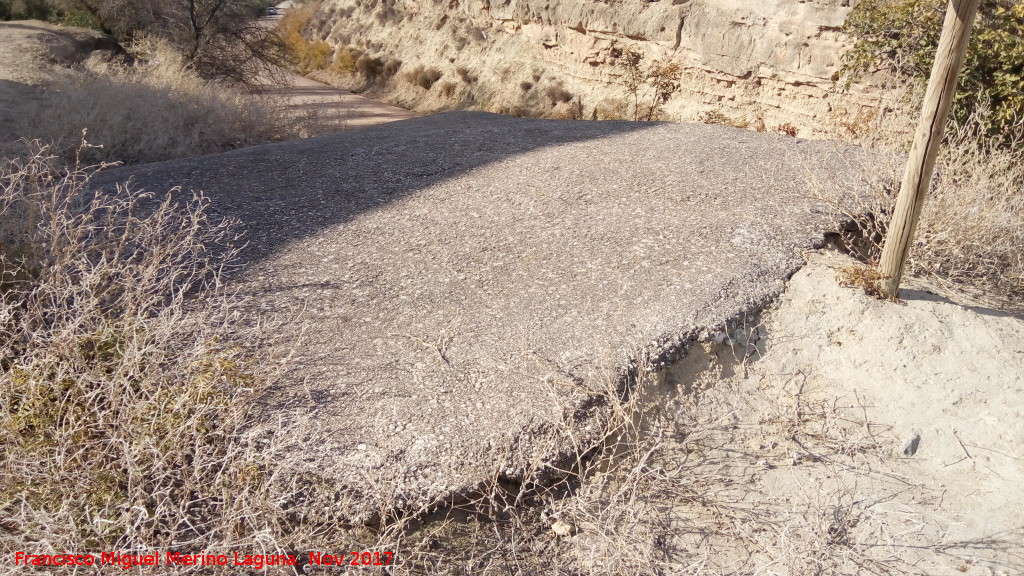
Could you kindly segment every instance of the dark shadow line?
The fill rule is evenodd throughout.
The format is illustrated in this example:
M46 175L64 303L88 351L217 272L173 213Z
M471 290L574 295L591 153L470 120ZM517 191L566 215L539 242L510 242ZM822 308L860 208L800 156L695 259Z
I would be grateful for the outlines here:
M286 244L305 238L445 180L450 179L493 162L546 147L603 138L653 127L658 124L620 121L601 122L523 119L479 112L450 112L299 140L250 147L219 154L108 170L96 175L92 182L93 188L113 190L115 184L131 180L135 188L160 193L180 185L179 197L191 197L192 192L200 190L210 199L210 210L213 215L240 220L245 225L247 245L242 252L242 267L264 259Z

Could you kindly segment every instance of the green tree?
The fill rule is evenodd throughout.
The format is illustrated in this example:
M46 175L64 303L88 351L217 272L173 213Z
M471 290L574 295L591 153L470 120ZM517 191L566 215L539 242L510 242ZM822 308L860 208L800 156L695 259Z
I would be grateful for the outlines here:
M963 121L982 101L990 103L989 131L998 135L1024 117L1024 3L1020 0L982 0L966 58L953 111L953 118ZM844 70L852 80L863 74L886 70L900 77L925 81L929 76L944 17L945 0L862 0L851 13L845 25L845 30L856 42L844 57Z

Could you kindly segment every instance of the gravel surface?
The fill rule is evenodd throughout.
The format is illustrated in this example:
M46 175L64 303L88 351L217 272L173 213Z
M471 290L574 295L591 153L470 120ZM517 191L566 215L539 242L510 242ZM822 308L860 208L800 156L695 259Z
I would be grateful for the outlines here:
M676 356L691 339L765 305L782 291L786 279L802 265L801 250L817 245L835 224L827 214L828 199L864 192L872 158L858 148L708 125L530 120L459 111L310 139L255 147L217 155L105 172L99 182L132 178L146 190L161 191L177 185L206 191L216 212L242 220L250 243L237 281L263 313L301 316L303 320L284 326L274 340L282 351L298 345L283 386L266 399L265 418L256 427L282 446L317 446L283 452L295 467L318 471L358 498L341 514L360 521L387 507L420 507L469 493L488 481L553 477L566 456L593 441L608 401L601 391L620 388L628 365L647 354L662 362Z

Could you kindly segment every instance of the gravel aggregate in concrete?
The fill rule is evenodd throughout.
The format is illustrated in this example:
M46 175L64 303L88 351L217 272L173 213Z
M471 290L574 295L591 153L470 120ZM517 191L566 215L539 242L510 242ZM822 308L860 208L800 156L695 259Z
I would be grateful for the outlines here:
M458 111L310 139L260 146L217 155L105 172L99 183L132 177L137 186L158 192L177 185L206 192L216 213L240 219L248 235L244 270L234 280L264 313L302 316L302 321L285 325L273 340L283 350L298 343L283 385L266 399L266 414L256 428L287 446L314 437L315 447L286 452L296 468L317 472L357 498L341 515L358 522L388 507L415 508L459 497L496 478L526 481L594 439L608 401L601 391L615 389L638 358L671 359L695 337L712 335L730 320L759 309L781 292L785 281L802 263L801 250L822 244L825 232L836 228L828 204L867 191L866 177L878 160L857 147L709 125L519 119Z

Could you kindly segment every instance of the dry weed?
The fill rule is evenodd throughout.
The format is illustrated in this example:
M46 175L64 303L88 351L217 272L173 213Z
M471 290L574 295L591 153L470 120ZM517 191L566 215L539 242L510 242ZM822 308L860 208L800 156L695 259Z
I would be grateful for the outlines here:
M0 152L7 156L22 155L27 149L16 140L40 140L52 144L53 150L67 161L71 161L76 151L83 128L88 130L90 139L98 146L85 150L83 161L133 163L148 162L213 153L275 140L297 137L303 128L301 120L290 116L274 102L199 78L188 66L184 58L163 41L140 39L132 45L138 62L132 66L110 63L94 63L87 68L72 70L47 84L38 98L16 102L11 125L5 127Z
M837 270L836 279L841 286L854 287L860 288L867 294L876 298L884 298L881 287L881 283L885 277L875 268L871 266L861 264L842 267Z
M963 124L951 126L937 160L935 177L922 211L908 261L908 272L978 288L1011 304L1024 296L1024 253L1019 249L1024 243L1024 172L1020 142L1024 142L1024 121L1012 129L1018 135L1008 147L1005 134L997 140L984 132L988 112L982 107ZM843 235L846 247L865 263L879 260L904 168L903 161L874 167L864 176L872 181L873 196L842 200L847 204L837 208L851 224ZM906 143L902 136L905 132L891 127L906 125L905 118L890 115L889 121L876 124L874 130L862 136L862 143L881 149L902 150Z
M278 516L270 494L276 473L259 449L245 441L241 431L255 393L268 383L271 373L254 352L260 333L242 323L236 311L237 300L224 290L222 277L233 256L236 239L229 224L210 220L201 195L182 202L148 196L121 187L113 193L89 192L90 171L80 168L65 171L43 150L22 161L14 160L0 170L0 271L3 290L0 299L0 495L0 555L10 559L16 551L32 553L175 550L252 550Z

